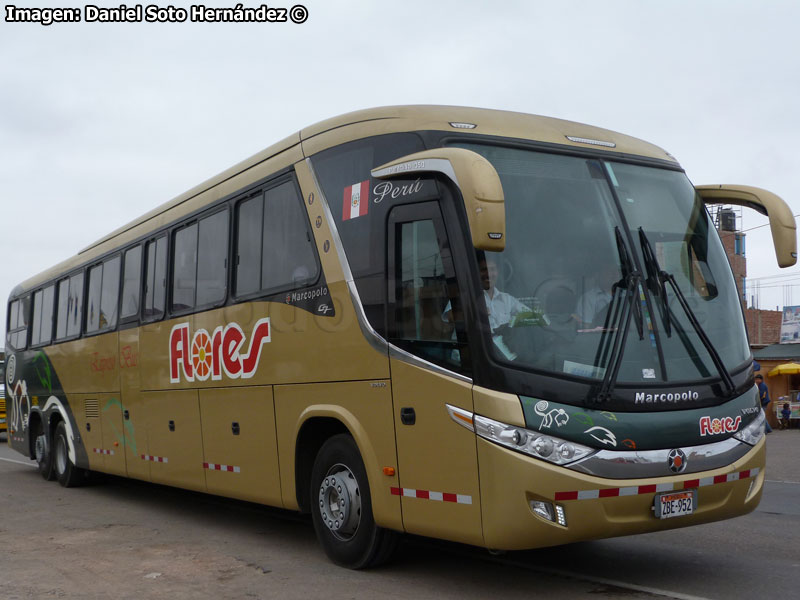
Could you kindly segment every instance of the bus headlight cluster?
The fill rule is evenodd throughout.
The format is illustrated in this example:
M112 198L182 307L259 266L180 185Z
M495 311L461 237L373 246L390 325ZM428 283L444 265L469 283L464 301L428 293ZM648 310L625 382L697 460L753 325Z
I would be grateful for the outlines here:
M479 436L505 447L560 465L564 465L581 459L595 452L595 449L536 431L510 425L475 414L473 420L475 431Z
M765 415L763 410L760 410L757 417L746 427L732 436L741 441L750 445L756 445L765 433Z

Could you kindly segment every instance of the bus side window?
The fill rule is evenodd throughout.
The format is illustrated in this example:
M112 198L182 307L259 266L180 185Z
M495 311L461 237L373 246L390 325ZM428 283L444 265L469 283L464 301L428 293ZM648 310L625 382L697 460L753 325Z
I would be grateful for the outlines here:
M112 329L116 327L118 315L118 300L120 277L120 267L121 259L119 255L105 262L103 266L103 277L101 293L100 312L101 329Z
M145 297L143 313L143 319L149 321L157 320L163 316L165 308L166 290L166 259L167 239L164 235L146 244L146 264L145 287Z
M116 326L117 316L117 305L119 289L120 256L113 258L93 267L89 271L89 292L87 298L87 311L86 332L91 333L110 329Z
M237 247L235 296L244 296L260 290L260 265L262 249L262 237L261 233L263 218L263 196L260 195L240 203L237 208Z
M67 327L67 337L77 336L80 332L82 312L83 311L84 273L82 272L70 277L69 288L68 318Z
M171 311L184 311L195 307L195 294L197 279L197 241L198 226L196 222L188 226L178 230L174 233L173 250Z
M32 328L31 345L49 344L52 338L53 308L54 293L55 289L54 285L50 285L42 290L37 291L34 295L34 310L32 320Z
M58 304L56 318L56 340L64 339L67 335L67 325L69 314L70 297L69 292L69 278L63 278L58 284Z
M319 269L306 214L302 207L302 201L297 193L293 182L289 181L266 190L264 194L241 202L237 208L236 272L235 295L239 297L256 293L276 293L280 291L302 287L317 281Z
M199 220L197 280L196 289L196 306L200 307L216 305L225 300L227 287L228 225L228 211L224 210Z
M9 317L7 338L9 345L15 349L20 350L25 349L27 340L27 318L31 299L29 295L21 299L13 301L9 309Z
M120 315L120 319L126 319L138 315L139 309L141 286L140 280L141 274L142 246L137 246L125 252L124 259L124 271Z
M313 283L317 279L318 271L315 253L312 244L306 214L302 207L302 201L299 197L291 181L265 191L261 285L263 290L276 291L301 287Z
M40 338L40 328L42 308L43 292L44 291L40 290L34 293L32 322L31 343L32 346L39 344Z

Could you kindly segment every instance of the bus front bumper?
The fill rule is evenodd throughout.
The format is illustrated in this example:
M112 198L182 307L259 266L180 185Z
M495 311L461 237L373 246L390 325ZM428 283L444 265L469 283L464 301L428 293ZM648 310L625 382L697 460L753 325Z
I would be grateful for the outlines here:
M753 511L759 503L763 489L766 452L764 438L736 461L723 467L702 472L664 477L632 479L609 479L581 473L520 454L479 438L478 449L484 541L486 547L499 550L519 550L564 544L578 541L650 532L688 526L735 517ZM654 508L657 493L695 489L696 505L692 514L662 519L657 517ZM533 505L538 502L551 505L554 519L550 520L534 512ZM556 516L559 512L565 524L559 524Z

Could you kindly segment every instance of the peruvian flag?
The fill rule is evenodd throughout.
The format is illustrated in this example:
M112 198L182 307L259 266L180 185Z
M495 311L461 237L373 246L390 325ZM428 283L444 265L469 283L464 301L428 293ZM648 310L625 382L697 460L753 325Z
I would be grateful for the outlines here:
M343 214L342 219L343 221L366 215L367 215L369 203L369 180L348 186L344 189L343 200Z

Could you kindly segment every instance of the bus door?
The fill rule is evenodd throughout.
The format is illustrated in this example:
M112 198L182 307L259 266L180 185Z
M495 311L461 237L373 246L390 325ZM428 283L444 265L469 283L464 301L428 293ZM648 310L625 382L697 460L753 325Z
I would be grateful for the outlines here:
M471 379L452 374L459 371L462 358L451 324L453 313L461 314L453 261L442 216L437 201L395 207L390 214L388 224L388 278L389 338L395 349L390 353L394 417L397 444L399 488L393 488L392 493L400 495L404 527L408 532L473 544L482 544L482 535L476 442L474 433L456 423L447 411L449 406L473 412Z

